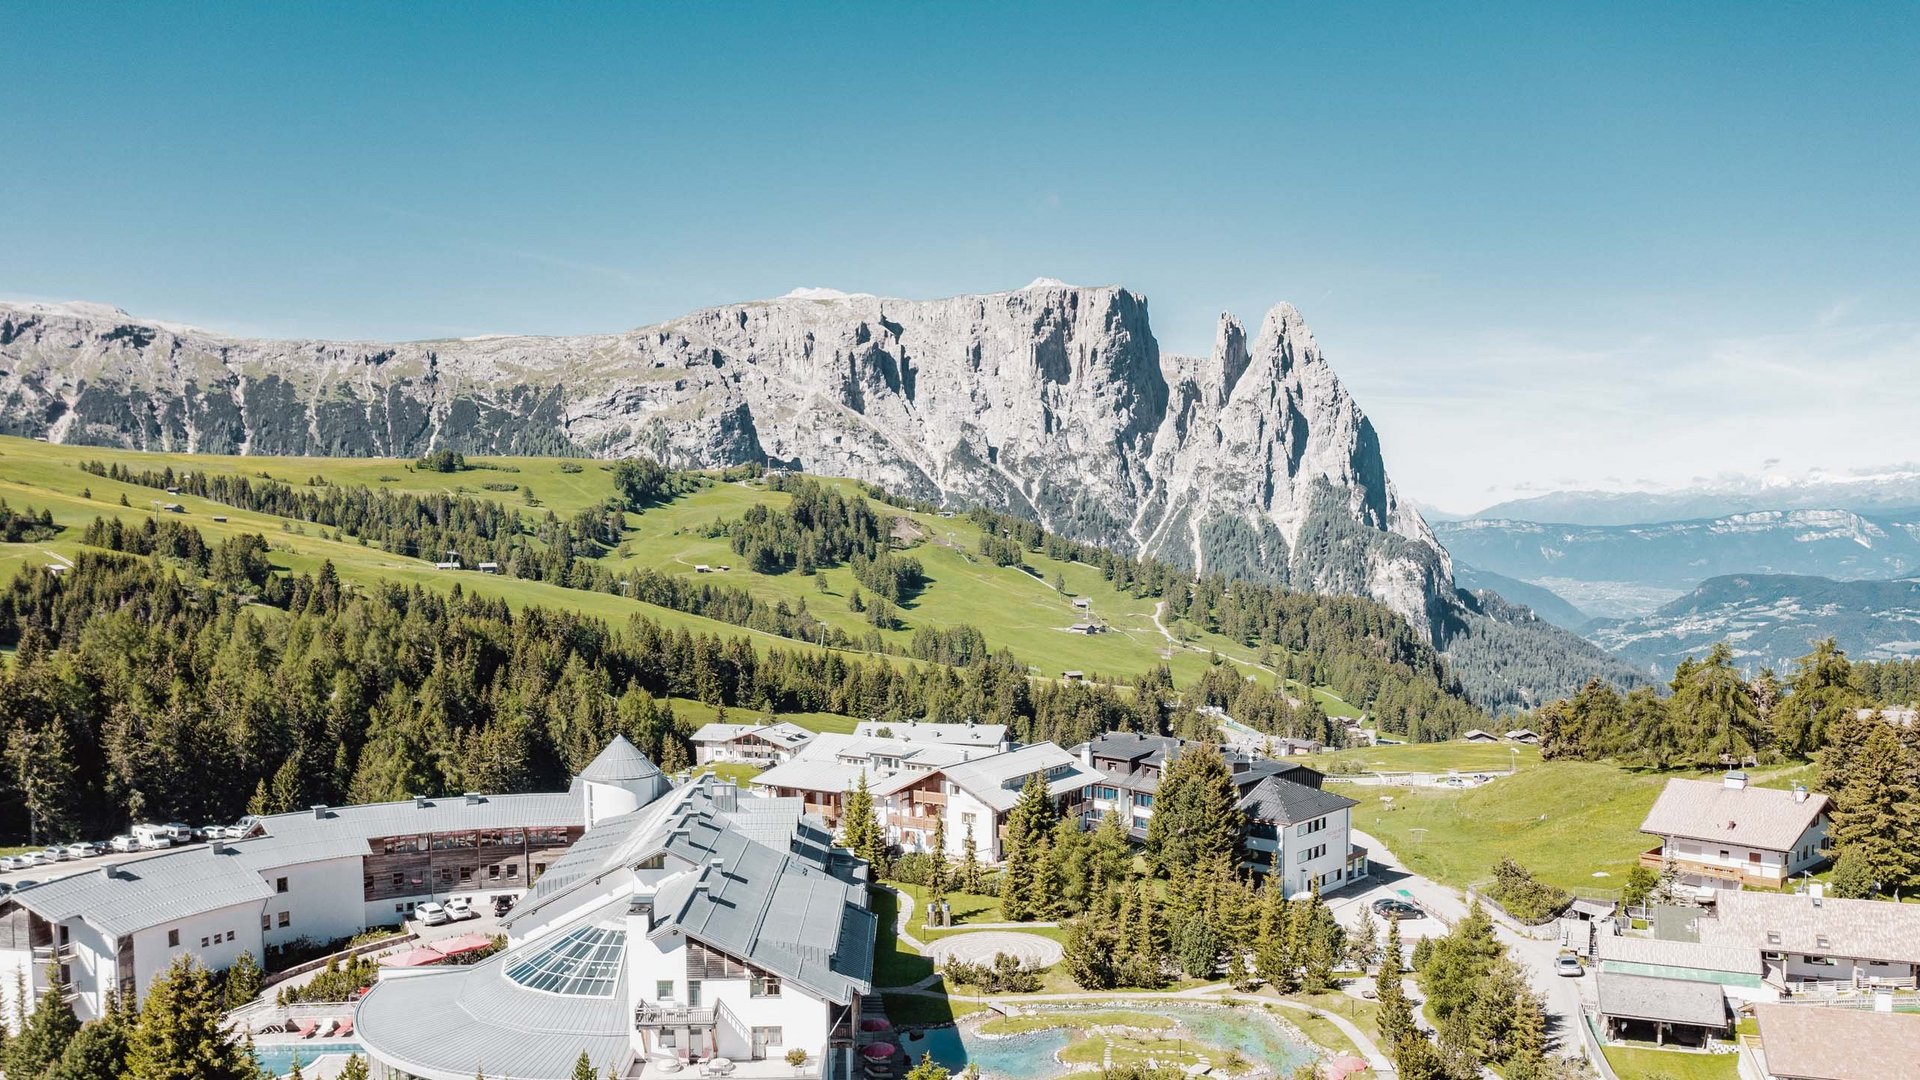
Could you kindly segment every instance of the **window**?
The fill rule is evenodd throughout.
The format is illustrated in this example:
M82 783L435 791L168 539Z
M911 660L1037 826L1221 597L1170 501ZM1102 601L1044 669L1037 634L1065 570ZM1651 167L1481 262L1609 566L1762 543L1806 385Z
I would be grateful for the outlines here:
M1750 864L1757 865L1761 862L1761 854L1756 851L1750 851L1748 855L1748 860Z
M1118 792L1116 788L1107 786L1103 786L1098 789L1098 798L1110 801L1117 800L1118 796Z
M397 889L405 886L405 876L403 872L396 872L391 875L392 881L392 887Z
M499 864L493 864L489 866L489 879L497 879L500 875L500 868Z
M751 979L751 996L758 998L776 998L781 996L781 981L779 977L765 972L753 971Z
M180 944L180 933L177 928L168 930L168 943L169 947L178 947Z
M276 880L276 892L284 894L288 891L288 878L279 876Z
M656 1000L663 1001L674 1001L674 989L675 985L672 980L661 980L656 983Z
M1148 808L1152 807L1154 796L1150 793L1136 793L1133 798L1134 805L1138 807Z
M201 939L201 946L203 949L208 947L210 943L209 937L203 936Z
M518 863L510 863L506 865L505 873L509 877L518 877Z
M234 942L236 934L235 931L230 930L225 933L225 940L228 942Z
M277 920L277 926L280 928L287 928L290 924L290 912L283 911L278 913Z
M781 1027L775 1026L765 1027L755 1026L751 1032L754 1043L759 1046L766 1047L779 1047L783 1045L783 1032Z
M463 883L471 881L473 876L473 868L469 867L462 867L459 871L459 875L460 879Z

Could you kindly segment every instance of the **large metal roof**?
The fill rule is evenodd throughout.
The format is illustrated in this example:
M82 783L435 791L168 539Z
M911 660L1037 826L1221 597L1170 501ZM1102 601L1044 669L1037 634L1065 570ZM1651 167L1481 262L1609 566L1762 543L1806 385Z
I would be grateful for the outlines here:
M508 976L519 964L541 962L543 971L556 970L547 961L555 945L580 933L596 937L607 931L624 931L627 902L623 897L583 916L572 924L466 968L423 969L420 973L383 977L359 1005L356 1017L357 1037L381 1059L425 1080L466 1080L480 1074L492 1080L567 1080L580 1053L584 1051L600 1075L625 1063L631 1019L625 963L612 964L613 983L590 994L537 989Z

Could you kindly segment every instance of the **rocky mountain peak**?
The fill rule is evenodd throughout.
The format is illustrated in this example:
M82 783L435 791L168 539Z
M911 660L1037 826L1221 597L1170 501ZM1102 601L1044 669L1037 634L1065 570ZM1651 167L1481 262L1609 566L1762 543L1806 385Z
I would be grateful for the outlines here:
M1434 636L1455 599L1447 555L1389 481L1376 435L1291 304L1275 305L1251 340L1238 320L1223 314L1208 359L1161 356L1143 296L1117 286L1074 286L1043 277L1022 290L919 301L804 287L777 299L716 307L620 334L384 344L255 340L141 323L117 312L0 306L0 431L64 441L204 452L413 456L441 446L482 453L646 454L686 468L760 461L870 481L923 498L991 506L1035 518L1059 532L1206 571L1376 597Z

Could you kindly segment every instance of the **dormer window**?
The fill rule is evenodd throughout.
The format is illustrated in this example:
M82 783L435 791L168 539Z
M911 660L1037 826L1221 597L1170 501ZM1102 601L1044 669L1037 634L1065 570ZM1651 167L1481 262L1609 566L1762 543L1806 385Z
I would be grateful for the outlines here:
M1769 930L1766 934L1767 944L1776 945L1782 944L1782 934L1778 931Z

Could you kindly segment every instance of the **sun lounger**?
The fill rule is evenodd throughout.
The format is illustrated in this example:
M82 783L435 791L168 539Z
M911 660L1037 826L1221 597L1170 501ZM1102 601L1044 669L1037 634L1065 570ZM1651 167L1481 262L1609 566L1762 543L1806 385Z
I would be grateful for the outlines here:
M352 1036L354 1029L354 1020L350 1017L341 1021L338 1028L335 1033L335 1037L343 1037Z
M318 1028L317 1022L310 1020L300 1020L293 1024L294 1030L303 1038L311 1038Z

